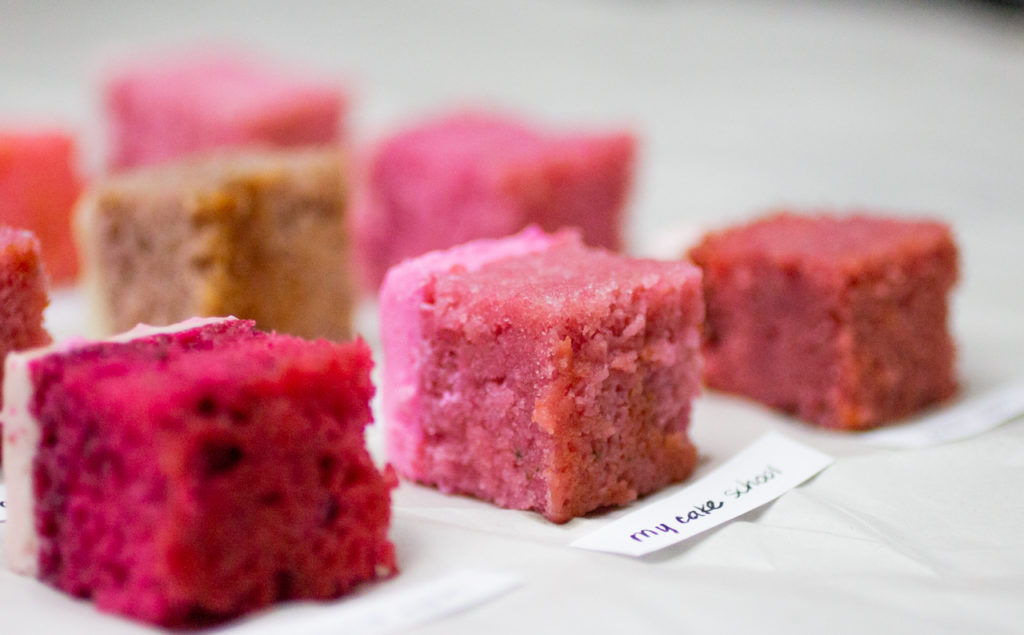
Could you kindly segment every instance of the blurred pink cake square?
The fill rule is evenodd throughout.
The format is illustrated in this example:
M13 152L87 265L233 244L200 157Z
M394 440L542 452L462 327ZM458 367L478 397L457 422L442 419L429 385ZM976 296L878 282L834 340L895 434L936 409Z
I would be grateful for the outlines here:
M197 52L176 57L139 62L123 66L109 80L106 86L106 107L111 137L110 161L114 169L155 163L216 147L259 145L282 147L335 144L340 140L346 100L340 85L273 65L251 57L220 52Z
M533 223L550 232L569 225L580 229L585 243L618 251L622 245L622 216L632 177L635 143L630 133L558 132L542 130L511 119L475 114L459 114L433 120L396 134L380 143L370 155L356 211L356 234L367 285L376 290L388 268L402 260L433 250L447 248L474 239L507 236Z
M78 258L71 232L71 212L82 186L75 164L75 142L70 134L58 128L0 129L0 222L17 228L30 230L39 240L41 255L51 280L57 284L74 283L78 270Z
M340 344L258 332L248 320L196 319L162 329L143 327L107 342L80 342L9 355L4 383L4 440L8 517L4 535L7 566L75 596L93 600L99 609L166 626L194 627L236 616L287 599L331 599L395 570L393 547L386 536L390 513L389 490L393 480L377 470L366 449L362 431L371 418L370 352L362 341Z
M705 379L708 386L744 395L827 428L862 429L881 425L952 396L955 390L954 343L947 324L949 292L958 278L957 252L950 229L940 222L867 216L799 215L781 213L707 236L689 255L703 269L707 317L704 333Z
M687 432L691 402L700 389L699 328L703 315L699 270L688 263L639 260L582 245L577 233L566 230L550 236L532 227L513 237L483 239L406 261L390 270L381 289L381 319L385 357L383 395L389 459L401 475L449 493L467 494L507 508L534 510L559 524L602 507L626 504L643 495L689 476L698 458Z

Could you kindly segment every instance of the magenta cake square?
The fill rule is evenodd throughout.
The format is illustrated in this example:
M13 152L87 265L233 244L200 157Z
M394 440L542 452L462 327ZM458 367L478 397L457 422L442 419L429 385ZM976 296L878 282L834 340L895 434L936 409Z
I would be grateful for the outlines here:
M258 332L250 321L213 318L186 322L163 329L144 327L104 343L79 342L8 356L3 413L9 515L4 537L8 566L75 596L92 599L99 609L170 627L192 627L220 621L284 600L336 598L363 582L395 572L393 547L386 536L390 512L389 491L394 479L378 472L366 449L362 431L371 418L370 352L363 342L337 344Z
M691 402L699 390L699 325L703 317L699 270L688 263L639 260L582 245L577 233L565 231L550 236L533 227L505 239L484 239L407 261L389 271L381 290L381 320L385 355L383 392L388 458L403 477L453 493L467 494L507 508L534 510L559 524L602 507L625 504L643 495L689 476L698 458L687 432Z
M368 158L357 208L357 242L367 285L376 291L388 267L428 251L447 248L473 239L503 237L534 223L547 231L573 226L580 229L586 244L617 250L622 246L623 213L632 178L636 142L627 132L553 132L505 117L466 113L438 118L395 134L379 143Z
M160 162L212 148L257 145L283 147L334 144L340 141L346 100L339 84L292 71L249 56L219 51L198 51L190 54L125 64L112 74L105 86L105 103L110 135L110 164L117 169Z
M782 213L709 235L689 255L703 269L707 319L704 333L705 379L708 386L743 395L828 428L863 429L878 426L950 397L955 392L954 343L948 327L949 294L958 277L957 252L950 229L940 222L861 215L801 215Z

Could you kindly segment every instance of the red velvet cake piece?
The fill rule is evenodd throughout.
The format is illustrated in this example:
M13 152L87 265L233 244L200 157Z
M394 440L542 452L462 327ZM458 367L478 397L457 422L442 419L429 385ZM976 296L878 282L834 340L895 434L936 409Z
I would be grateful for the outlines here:
M432 250L443 249L474 239L507 236L535 223L549 232L568 226L579 227L587 244L617 250L622 245L622 215L632 176L635 141L629 133L554 133L495 116L460 114L434 120L392 136L380 144L370 157L356 214L357 245L368 286L377 290L387 269L402 260Z
M332 82L307 77L237 54L195 52L175 58L144 61L127 66L111 78L106 87L106 105L112 137L111 162L115 169L155 163L208 149L233 146L266 145L277 147L334 144L340 140L346 100L340 88Z
M54 284L74 283L78 268L78 259L71 231L71 211L83 186L74 166L75 146L73 138L65 132L57 130L0 130L0 223L31 231L39 238L43 260Z
M698 455L687 434L691 402L699 388L699 325L703 317L699 270L688 263L639 260L584 246L574 232L546 235L531 227L519 235L503 239L477 241L403 262L388 273L381 291L381 322L385 352L384 403L389 459L403 476L448 492L468 494L508 508L535 510L559 524L604 506L621 505L690 475Z
M0 226L0 360L4 359L8 353L44 345L50 342L51 338L43 326L44 310L49 302L46 275L40 259L40 245L31 232ZM0 382L3 376L2 366L0 366ZM4 402L0 394L0 406Z
M951 396L955 392L954 343L947 327L948 295L958 276L957 251L949 228L943 223L862 216L805 216L783 213L707 236L689 255L703 269L707 319L704 333L705 379L708 386L748 396L823 427L863 429L880 425Z
M389 481L376 469L366 449L362 431L371 418L370 352L363 342L339 344L257 332L248 320L193 320L168 329L142 328L117 341L85 343L12 355L8 358L4 410L9 519L5 534L8 565L78 597L91 598L100 609L167 626L195 626L235 616L281 600L336 598L361 583L395 571L393 548L386 535L389 518Z

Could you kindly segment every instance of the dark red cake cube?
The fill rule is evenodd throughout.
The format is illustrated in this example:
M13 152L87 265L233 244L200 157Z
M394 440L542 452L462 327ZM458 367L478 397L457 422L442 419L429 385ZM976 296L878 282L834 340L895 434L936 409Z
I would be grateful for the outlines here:
M958 278L957 250L949 227L939 222L864 216L801 215L782 213L707 236L689 255L703 269L707 314L704 334L705 380L708 386L743 395L828 428L863 429L878 426L950 397L955 392L954 343L947 324L949 292Z

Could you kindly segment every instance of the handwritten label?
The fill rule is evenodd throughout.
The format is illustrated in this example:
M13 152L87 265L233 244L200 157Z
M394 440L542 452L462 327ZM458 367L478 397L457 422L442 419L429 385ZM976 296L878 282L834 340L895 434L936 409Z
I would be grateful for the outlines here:
M570 546L633 556L641 556L680 542L726 522L771 501L815 475L833 462L832 457L774 433L769 433L710 473L672 496L629 514L574 542Z
M363 635L376 635L401 631L461 612L495 599L522 585L521 579L513 574L467 570L461 570L413 587L389 593L375 593L345 600L329 606L304 606L282 609L237 626L223 629L223 633L243 632L247 635L262 633L299 632L311 635L336 635L340 633L359 633Z
M7 488L5 483L0 483L0 523L5 523L7 519L7 511L6 507L7 493Z
M873 445L905 449L921 448L978 435L1024 414L1024 377L983 394L966 400L939 413L925 416L904 424L861 434L859 440Z

